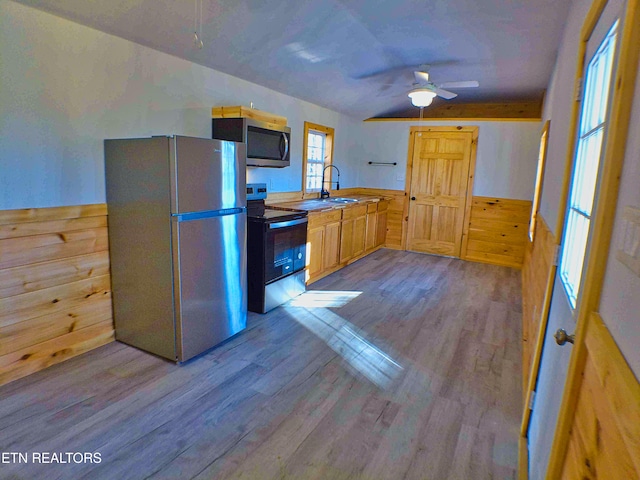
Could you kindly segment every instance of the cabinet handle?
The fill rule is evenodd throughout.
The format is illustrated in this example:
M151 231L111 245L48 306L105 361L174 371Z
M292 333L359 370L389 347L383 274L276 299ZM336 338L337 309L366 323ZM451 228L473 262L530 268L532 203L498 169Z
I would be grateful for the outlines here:
M414 201L416 200L416 197L411 197L411 200Z

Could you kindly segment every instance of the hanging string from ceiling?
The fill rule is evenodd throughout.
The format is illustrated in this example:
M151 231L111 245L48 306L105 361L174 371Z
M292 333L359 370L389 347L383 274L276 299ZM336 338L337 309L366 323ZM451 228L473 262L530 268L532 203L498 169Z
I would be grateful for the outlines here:
M202 49L204 45L202 39L202 20L203 0L194 0L194 35L193 40L194 46L198 49Z

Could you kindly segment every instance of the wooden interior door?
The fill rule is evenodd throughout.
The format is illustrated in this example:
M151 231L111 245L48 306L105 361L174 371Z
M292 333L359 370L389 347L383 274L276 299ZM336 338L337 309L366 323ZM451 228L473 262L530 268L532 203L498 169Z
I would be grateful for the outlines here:
M410 155L408 167L408 178L410 178L409 198L408 227L406 248L413 251L458 257L460 256L465 218L472 188L472 148L477 137L477 127L453 127L449 129L419 127L412 129L410 140Z

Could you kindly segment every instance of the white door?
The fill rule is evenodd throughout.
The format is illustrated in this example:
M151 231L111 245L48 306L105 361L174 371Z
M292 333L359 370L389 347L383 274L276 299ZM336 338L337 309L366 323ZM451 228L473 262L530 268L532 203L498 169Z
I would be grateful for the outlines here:
M610 79L614 77L616 58L616 42L620 28L618 20L623 10L624 0L615 0L608 3L597 24L587 44L585 73L581 95L582 103L574 156L574 163L561 247L560 261L556 273L535 396L528 431L529 467L529 479L537 480L545 477L565 383L571 350L571 343L566 343L563 347L557 344L553 334L560 328L571 334L576 330L575 309L579 302L582 271L588 251L588 240L591 224L591 215L597 195L597 184L598 174L601 169L600 161L607 130L607 121L610 102Z

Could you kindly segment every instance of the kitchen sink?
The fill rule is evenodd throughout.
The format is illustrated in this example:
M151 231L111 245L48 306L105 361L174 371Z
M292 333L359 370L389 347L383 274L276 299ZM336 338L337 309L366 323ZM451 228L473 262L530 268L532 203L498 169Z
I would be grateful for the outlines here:
M338 203L346 203L344 204L358 202L358 199L339 197L335 197L333 198L321 199L329 202Z

